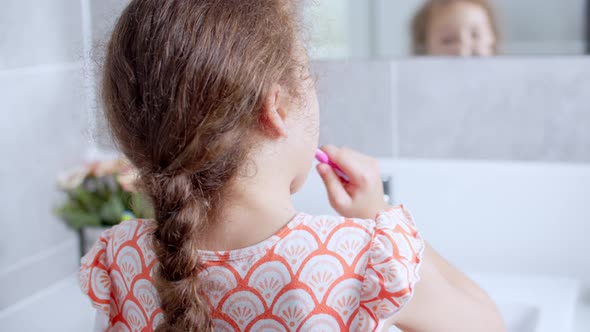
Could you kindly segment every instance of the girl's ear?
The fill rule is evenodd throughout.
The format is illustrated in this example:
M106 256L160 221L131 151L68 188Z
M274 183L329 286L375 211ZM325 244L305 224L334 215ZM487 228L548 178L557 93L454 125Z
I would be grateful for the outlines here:
M288 98L281 86L277 84L273 84L264 100L260 114L261 130L266 134L275 138L288 138L288 132L286 122L286 107L288 100Z

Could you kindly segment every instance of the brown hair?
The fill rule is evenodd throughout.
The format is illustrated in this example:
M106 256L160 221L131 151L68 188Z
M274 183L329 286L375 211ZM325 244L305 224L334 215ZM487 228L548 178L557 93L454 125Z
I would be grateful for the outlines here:
M294 53L298 43L296 6L288 0L135 0L130 2L117 23L108 45L103 74L102 94L106 115L118 147L139 170L142 188L151 199L155 208L157 227L153 234L155 251L159 262L154 278L165 316L157 331L212 331L208 302L202 292L205 286L198 275L204 267L198 256L199 235L218 218L224 189L235 176L252 143L249 135L260 121L260 109L271 85L278 82L294 95L299 83L302 62Z
M412 44L412 50L415 55L425 55L427 52L428 34L433 14L438 7L450 4L459 1L463 1L475 4L481 6L488 16L494 35L498 38L499 32L496 19L495 12L490 4L487 0L427 0L414 17L411 24ZM494 47L494 54L496 51L496 44Z

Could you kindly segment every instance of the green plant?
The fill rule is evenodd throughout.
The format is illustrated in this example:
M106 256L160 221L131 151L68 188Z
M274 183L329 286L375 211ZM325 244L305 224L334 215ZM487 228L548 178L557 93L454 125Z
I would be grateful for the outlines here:
M136 190L134 185L136 174L131 166L123 160L112 160L88 164L66 173L58 178L59 187L67 196L67 200L54 211L59 216L71 227L77 230L87 227L113 226L126 219L139 218L153 218L153 210L147 198Z

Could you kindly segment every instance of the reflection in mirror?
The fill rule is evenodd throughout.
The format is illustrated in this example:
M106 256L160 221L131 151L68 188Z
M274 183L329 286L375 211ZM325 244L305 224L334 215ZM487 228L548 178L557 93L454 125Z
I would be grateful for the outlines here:
M494 11L487 0L468 0L452 1L428 0L416 13L411 23L412 52L417 55L456 56L490 56L496 54L498 34Z
M441 0L392 1L388 0L369 0L365 1L347 0L315 0L307 8L307 18L311 26L311 46L312 56L317 59L352 58L380 58L403 57L418 55L459 56L515 55L568 55L585 54L587 47L587 0Z

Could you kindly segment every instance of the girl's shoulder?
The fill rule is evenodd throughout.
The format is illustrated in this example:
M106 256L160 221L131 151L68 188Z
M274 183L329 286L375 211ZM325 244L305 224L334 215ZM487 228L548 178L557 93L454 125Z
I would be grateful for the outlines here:
M116 316L122 315L131 308L145 308L141 303L135 303L142 298L151 298L157 304L157 293L153 285L152 272L157 260L152 247L152 234L155 229L155 222L151 220L128 220L103 232L91 250L82 258L79 274L79 283L82 290L90 299L94 307L112 319ZM161 311L158 307L154 306L153 310L143 317L148 321L160 320Z
M374 219L368 219L348 218L340 216L328 215L319 215L317 216L302 214L302 220L289 228L303 230L304 229L311 233L315 234L320 239L324 241L334 237L338 240L342 237L350 237L357 233L364 233L367 241L373 241L376 235L380 235L384 232L392 234L403 234L412 237L418 237L418 231L411 215L402 204L379 212Z

